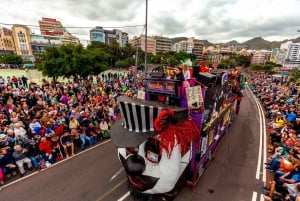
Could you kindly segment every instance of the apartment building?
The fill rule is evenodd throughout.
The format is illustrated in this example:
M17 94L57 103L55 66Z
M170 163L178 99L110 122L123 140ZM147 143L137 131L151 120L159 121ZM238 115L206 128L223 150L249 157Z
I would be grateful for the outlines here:
M46 35L59 36L63 35L63 32L67 31L63 27L61 22L55 19L51 18L47 18L43 17L42 20L39 20L39 24L40 30L41 35Z
M145 46L146 42L145 39L145 35L142 35L138 37L135 37L128 42L134 47L138 46L142 49L141 50L145 51ZM156 54L156 40L152 37L147 37L147 52L150 53Z
M188 40L184 40L177 42L172 45L172 51L178 52L183 51L189 53L189 54L192 53L194 46L193 38L189 38Z
M12 31L6 28L2 27L0 27L0 53L16 53L16 51L14 43Z
M31 34L31 46L33 54L36 53L41 53L45 52L45 48L49 46L61 46L62 44L62 42L61 37L55 36L47 36L43 35Z
M286 57L283 67L288 68L300 68L300 43L290 43L288 46Z
M64 45L69 44L78 45L80 44L80 40L79 39L68 32L67 31L63 33L63 36L61 36L61 41L63 46Z
M103 38L105 43L112 46L113 42L117 42L120 46L121 47L125 47L128 43L128 34L117 29L112 29L114 30L104 30L104 38Z
M279 50L276 55L275 58L275 62L276 64L280 64L280 65L284 66L285 60L286 60L287 50L285 49L279 49Z
M13 25L12 29L12 33L15 47L16 50L16 54L22 56L22 58L28 60L32 60L33 57L31 45L31 31L27 26L23 25Z
M154 36L150 38L154 39L156 42L156 52L167 52L171 51L172 47L172 42L170 38L161 36Z
M204 46L203 42L197 39L194 39L193 37L194 46L192 51L192 55L193 53L196 57L196 61L200 62L206 60L206 58L204 54L203 55Z
M183 40L173 44L172 46L172 50L178 52L183 51L189 54L193 54L196 58L196 61L200 62L206 59L204 55L204 45L202 41L194 38L195 37L191 37L186 40Z
M53 18L47 18L43 17L39 22L40 29L41 35L48 36L54 36L61 37L61 44L72 44L77 45L75 44L80 44L80 42L78 38L74 36L66 30L65 26L64 28L61 22ZM51 37L50 39L52 39Z
M254 50L253 55L251 59L251 64L264 64L269 61L270 61L270 59L272 52L270 51L264 50L260 50L262 51L255 51Z

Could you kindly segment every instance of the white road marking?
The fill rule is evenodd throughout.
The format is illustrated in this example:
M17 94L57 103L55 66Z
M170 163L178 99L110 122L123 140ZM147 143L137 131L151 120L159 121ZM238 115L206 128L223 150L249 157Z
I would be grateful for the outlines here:
M122 196L122 197L117 200L118 201L122 201L126 199L130 194L129 190L127 193Z
M3 189L10 186L23 180L30 177L35 175L41 172L46 171L51 168L59 164L71 159L72 158L82 154L97 147L105 144L111 141L111 139L110 139L103 142L102 142L94 146L84 150L78 153L74 156L72 157L66 158L53 164L49 167L41 170L40 171L36 171L19 179L18 179L7 184L2 186L1 188Z
M111 177L109 181L111 181L117 177L123 170L123 167L121 168Z
M256 179L259 180L260 176L261 163L262 155L262 150L263 142L262 144L263 138L263 134L262 129L263 125L262 118L263 114L262 116L261 112L257 98L253 96L253 98L257 106L259 113L259 120L260 124L259 133L259 148L257 164L256 175Z
M257 199L257 192L254 191L252 195L252 201L256 201Z

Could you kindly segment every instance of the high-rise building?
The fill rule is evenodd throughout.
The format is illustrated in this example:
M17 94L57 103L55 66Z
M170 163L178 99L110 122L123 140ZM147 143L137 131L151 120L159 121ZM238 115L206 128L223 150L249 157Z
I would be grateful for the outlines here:
M90 30L90 41L103 42L104 44L105 40L105 36L103 27L98 26Z
M63 27L60 21L58 21L55 19L51 18L47 18L43 17L42 20L39 20L39 23L41 35L47 35L58 36L63 35L63 32L67 31Z
M251 59L251 64L264 64L270 60L271 54L273 52L265 50L259 50L261 51L257 51L253 52L253 55Z
M284 67L287 68L300 68L300 43L289 43L288 45L286 57L283 68Z
M32 52L35 53L43 53L45 52L45 48L49 46L61 46L62 44L62 42L61 37L55 36L47 36L43 35L31 34L31 44Z
M106 44L111 45L115 42L119 44L121 48L122 47L125 47L128 43L128 34L116 29L112 29L114 30L104 30L104 35L105 33L104 39Z
M22 58L28 60L32 60L33 56L31 46L31 31L27 26L23 25L13 25L12 29L12 33L16 51L17 55L18 55L22 56Z
M204 52L204 46L203 42L199 40L192 37L185 40L183 40L173 44L172 46L172 50L178 52L183 51L189 54L193 54L193 57L199 62L205 60L203 50Z
M147 52L155 54L159 52L168 52L172 50L172 43L171 39L166 37L160 36L150 36L148 37L147 38ZM131 39L129 43L134 47L135 47L138 45L141 49L141 50L145 51L145 35L142 35L138 37L133 37L135 38Z
M119 30L115 29L111 30L106 30L99 26L96 26L96 27L90 30L90 41L96 41L105 43L109 45L111 45L115 42L119 44L120 47L125 47L128 43L128 34Z
M128 33L124 32L122 32L121 39L122 42L120 43L121 45L121 47L125 47L128 43L129 42Z
M172 50L177 52L184 51L182 52L192 53L194 47L194 43L191 37L190 39L186 40L184 40L177 42L172 45Z
M193 42L194 42L194 46L192 52L192 53L194 56L195 58L196 56L196 61L200 62L206 60L206 59L203 53L204 47L204 46L203 42L197 39L192 38Z
M46 36L55 36L60 37L61 41L61 44L80 44L80 42L78 38L74 36L65 29L65 27L63 27L61 22L56 20L57 19L49 18L45 18L43 17L39 22L40 29L41 35ZM54 39L50 37L50 40ZM56 39L53 40L56 41Z
M0 53L16 53L16 51L14 43L12 31L6 28L2 27L0 27Z
M145 35L142 35L138 37L133 37L135 38L131 39L129 43L134 47L138 46L139 48L140 46L141 50L145 51L146 47ZM156 40L151 37L147 37L147 52L150 53L156 54Z
M161 36L154 36L149 38L153 38L156 42L156 52L167 52L171 51L172 47L172 42L170 38Z

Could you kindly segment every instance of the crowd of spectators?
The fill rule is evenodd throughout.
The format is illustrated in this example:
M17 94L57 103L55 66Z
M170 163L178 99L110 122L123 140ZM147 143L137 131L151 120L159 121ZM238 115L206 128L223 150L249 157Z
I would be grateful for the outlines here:
M128 74L119 72L115 73L104 73L96 78L91 76L87 79L57 83L53 83L43 79L41 84L31 82L27 83L19 81L17 83L10 79L1 77L0 90L0 182L3 184L15 175L23 176L34 169L38 170L49 167L54 163L63 159L74 156L78 152L96 144L109 137L109 130L114 121L119 118L119 110L116 102L116 98L124 93L129 94L133 94L137 91Z
M270 75L260 74L253 74L249 85L254 93L259 99L265 110L267 122L267 130L269 142L268 149L269 157L265 168L267 169L271 176L270 182L264 188L265 200L281 200L300 201L300 94L295 85L295 83L288 83L284 77L274 77Z

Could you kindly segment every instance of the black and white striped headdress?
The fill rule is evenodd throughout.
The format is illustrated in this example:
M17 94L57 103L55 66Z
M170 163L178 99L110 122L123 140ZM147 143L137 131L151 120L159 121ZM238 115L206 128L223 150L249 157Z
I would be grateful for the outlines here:
M157 133L154 129L153 121L159 116L160 112L165 109L171 109L175 111L174 117L177 119L184 119L188 117L188 110L184 108L176 107L169 106L158 102L152 101L147 101L138 99L134 99L127 97L123 96L118 98L118 102L119 108L121 112L121 119L115 122L110 129L110 133L113 143L119 147L135 147L137 146L152 136Z
M119 102L123 124L124 128L131 132L145 132L154 131L153 123L155 119L156 119L163 108L161 106L157 106L149 105L146 101L140 104L124 100Z

